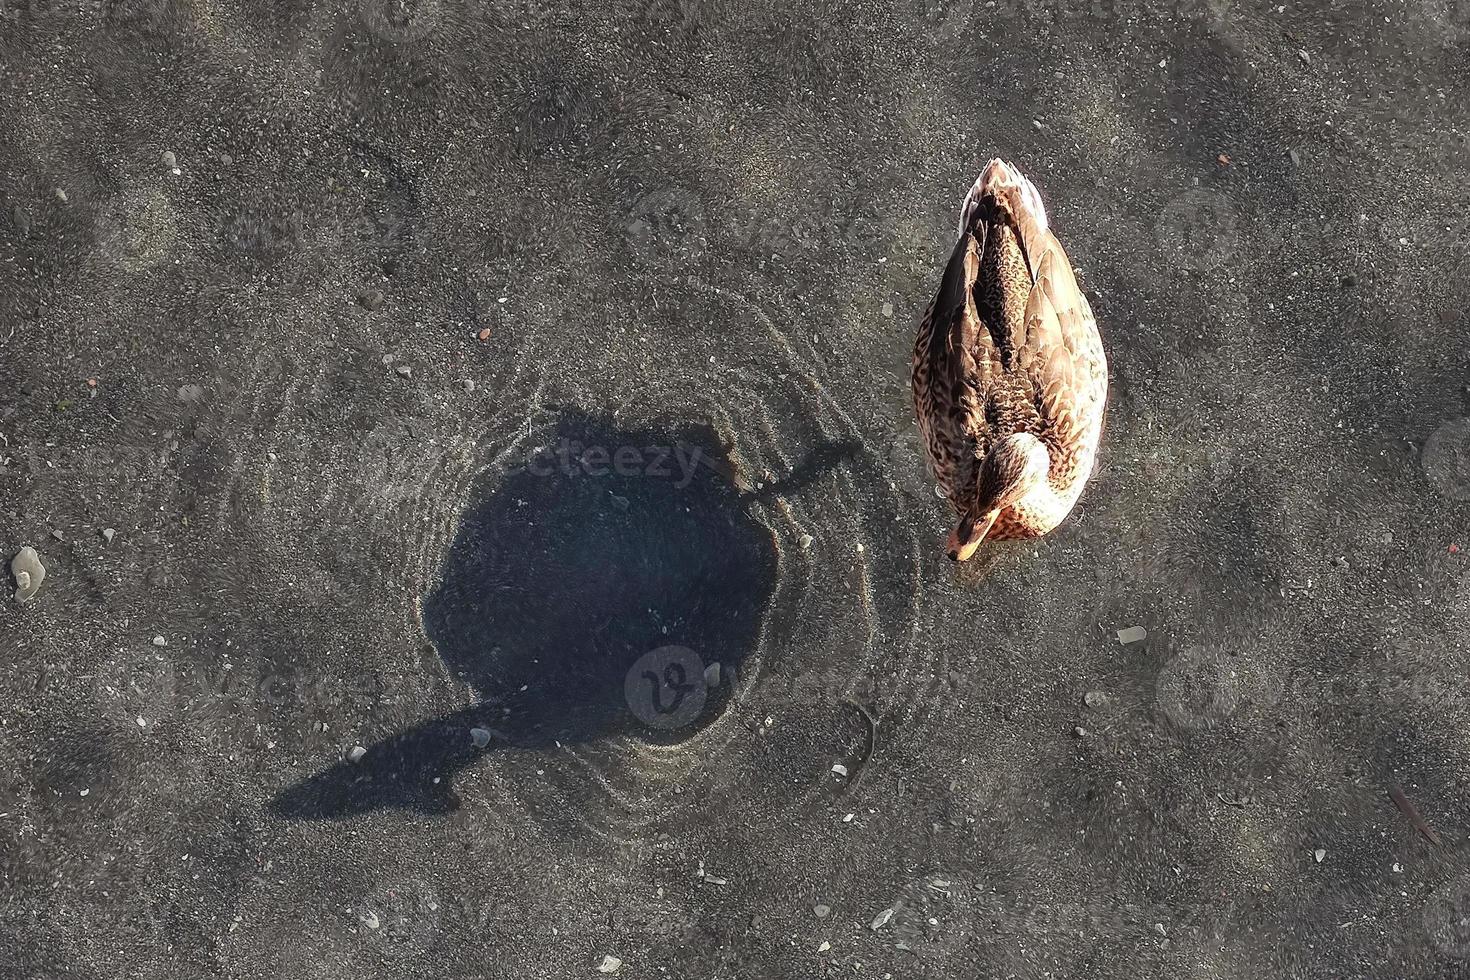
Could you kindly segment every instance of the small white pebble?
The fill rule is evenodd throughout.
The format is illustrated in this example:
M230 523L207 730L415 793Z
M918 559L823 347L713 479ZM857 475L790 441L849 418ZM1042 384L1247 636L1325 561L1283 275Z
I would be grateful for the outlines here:
M1314 860L1319 864L1323 862L1327 853L1325 849L1319 848L1313 852Z
M85 788L80 790L80 797L86 797L90 794L90 790Z
M831 772L840 777L844 778L848 776L849 772L846 766L839 763L832 765Z
M162 636L160 635L153 638L152 642L155 647L167 647L167 640Z
M855 813L848 813L842 818L842 822L847 823L851 823L855 818Z
M608 954L604 955L597 968L600 973L607 974L614 974L618 972L623 965L623 961L618 957Z
M1141 641L1146 638L1147 632L1145 628L1141 626L1132 626L1117 631L1117 638L1120 643L1125 645Z
M363 759L367 753L366 748L360 745L355 745L348 752L347 757L350 762L356 763Z
M799 546L803 549L808 549L812 546L814 539L810 534L803 534L799 537L798 542Z
M894 909L888 908L879 913L871 922L870 928L875 931L879 930L886 926L892 918L894 914Z
M829 951L831 948L830 942L824 941L818 946L817 952L821 953Z

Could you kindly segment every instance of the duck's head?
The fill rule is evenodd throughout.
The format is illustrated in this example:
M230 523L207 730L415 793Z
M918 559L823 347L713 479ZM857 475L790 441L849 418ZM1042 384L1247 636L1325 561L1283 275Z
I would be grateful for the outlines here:
M1045 483L1050 465L1049 453L1039 439L1027 432L1005 436L993 446L977 471L975 494L961 513L960 520L950 535L946 547L947 556L954 561L967 561L982 542L1003 509L1018 502Z

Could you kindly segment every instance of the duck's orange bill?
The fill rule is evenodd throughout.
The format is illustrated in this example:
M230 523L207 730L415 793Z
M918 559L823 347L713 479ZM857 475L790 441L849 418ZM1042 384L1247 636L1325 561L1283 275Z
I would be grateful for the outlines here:
M996 510L990 512L981 519L972 524L964 518L950 533L946 547L946 553L950 559L959 562L968 560L983 541L997 518L1000 511ZM962 540L960 535L968 526L970 530L968 536Z

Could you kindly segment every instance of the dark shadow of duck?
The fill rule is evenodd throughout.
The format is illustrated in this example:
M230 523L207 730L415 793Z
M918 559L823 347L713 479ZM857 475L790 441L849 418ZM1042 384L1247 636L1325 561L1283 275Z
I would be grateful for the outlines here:
M369 747L357 763L344 761L281 792L270 805L275 814L291 819L334 818L388 806L442 814L458 807L451 777L484 753L510 747L533 750L627 733L662 744L684 740L718 716L728 702L741 659L754 648L777 578L775 541L753 511L760 502L798 490L857 450L846 443L824 446L780 483L749 491L710 426L693 425L670 431L627 430L575 410L563 412L551 440L516 469L477 489L444 560L440 580L422 605L425 630L451 672L480 697L471 707L419 724Z

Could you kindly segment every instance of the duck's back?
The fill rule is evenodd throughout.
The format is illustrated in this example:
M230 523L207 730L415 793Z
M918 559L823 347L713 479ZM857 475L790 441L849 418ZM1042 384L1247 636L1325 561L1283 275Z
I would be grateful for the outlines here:
M938 293L921 324L915 347L913 382L915 406L937 480L957 508L973 488L976 467L996 438L1015 432L1033 433L1047 446L1052 462L1045 499L1026 501L997 521L992 537L1016 537L1044 533L1066 516L1090 473L1106 399L1106 363L1089 306L1079 290L1067 255L1051 232L1038 193L1020 173L998 160L991 162L967 196L961 212L960 233Z

